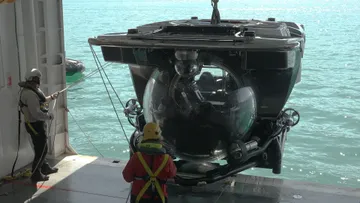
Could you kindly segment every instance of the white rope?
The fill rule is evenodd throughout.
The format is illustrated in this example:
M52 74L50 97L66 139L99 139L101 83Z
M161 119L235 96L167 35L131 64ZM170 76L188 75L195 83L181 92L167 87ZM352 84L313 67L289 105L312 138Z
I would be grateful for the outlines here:
M214 203L217 203L224 192L229 185L230 187L230 184L225 184L225 186L223 186L223 187L220 194L217 199L216 199Z
M130 201L130 197L131 193L132 184L131 184L129 192L125 203L128 203Z
M102 157L104 158L104 156L92 142L90 136L87 135L78 123L75 118L70 111L68 111L71 116L75 122L76 124L82 132L85 137L86 137L88 141L101 156Z
M98 70L95 70L93 71L87 75L81 78L76 82L75 82L59 92L57 93L59 94L76 85L83 81L84 81L84 79L88 78L95 74ZM53 120L51 120L50 123L49 128L48 126L47 137L50 133L51 127ZM55 108L57 103L57 99L54 100L53 111ZM52 147L54 146L56 135L56 128L54 134L54 139ZM34 171L36 171L38 169L40 161L39 161L36 166ZM42 155L40 159L41 160L44 154L45 148L46 147L44 147ZM56 121L57 119L55 117L55 127L56 125ZM105 66L109 65L110 64L106 64ZM95 149L97 149L94 145ZM56 111L58 110L57 108ZM99 153L102 155L100 152Z
M98 69L96 69L94 70L87 75L79 79L75 82L68 86L62 90L58 92L60 94L72 87L84 81L84 79L88 78L92 76L100 70ZM105 68L111 64L112 63L107 63L109 64L105 64L104 66L101 67L104 68Z

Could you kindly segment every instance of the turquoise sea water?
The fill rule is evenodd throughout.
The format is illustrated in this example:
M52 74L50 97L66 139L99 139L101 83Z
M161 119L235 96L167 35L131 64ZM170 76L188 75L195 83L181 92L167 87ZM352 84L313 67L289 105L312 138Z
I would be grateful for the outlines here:
M253 169L243 173L323 183L360 188L360 64L360 4L358 0L277 0L240 0L234 1L220 0L219 6L222 18L265 19L272 17L281 20L294 21L305 25L307 37L305 55L303 61L302 82L296 86L287 106L293 107L301 113L301 121L290 133L286 144L283 170L281 175L275 176L268 170ZM111 32L122 32L141 24L172 19L185 19L195 16L202 18L210 18L212 10L209 0L109 0L105 1L83 0L63 0L66 51L67 57L82 60L86 66L85 75L94 70L96 66L87 41L88 37ZM86 134L90 136L93 143L104 156L119 159L128 159L126 140L118 122L99 74L96 74L68 91L68 107ZM122 101L125 102L130 98L135 96L127 65L116 64L108 67L107 72ZM69 128L71 145L81 154L99 155L69 115ZM115 102L127 133L129 137L133 129L123 115L120 103ZM96 48L97 53L100 54L100 50Z

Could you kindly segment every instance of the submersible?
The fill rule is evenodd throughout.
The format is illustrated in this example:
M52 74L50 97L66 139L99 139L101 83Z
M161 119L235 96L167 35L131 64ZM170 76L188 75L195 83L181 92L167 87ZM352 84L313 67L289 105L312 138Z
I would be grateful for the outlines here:
M178 168L176 182L182 185L196 185L200 183L212 183L253 167L272 169L275 174L281 173L282 161L288 131L299 122L300 116L296 110L284 107L296 83L300 81L302 59L304 54L305 42L304 26L293 22L277 21L273 17L266 20L222 20L215 6L212 19L199 19L193 16L189 19L158 22L139 26L124 33L109 33L89 39L89 43L100 47L105 61L128 64L137 99L128 100L126 113L135 130L130 140L131 151L137 151L137 143L142 135L142 129L146 122L157 122L161 126L164 139L164 146L173 157ZM225 160L225 164L220 164L218 160Z

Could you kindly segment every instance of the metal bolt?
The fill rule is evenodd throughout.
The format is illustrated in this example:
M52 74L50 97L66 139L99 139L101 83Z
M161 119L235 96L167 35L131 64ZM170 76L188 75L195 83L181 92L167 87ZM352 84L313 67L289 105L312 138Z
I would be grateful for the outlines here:
M268 158L267 153L263 153L262 157L264 161L265 159L265 162Z

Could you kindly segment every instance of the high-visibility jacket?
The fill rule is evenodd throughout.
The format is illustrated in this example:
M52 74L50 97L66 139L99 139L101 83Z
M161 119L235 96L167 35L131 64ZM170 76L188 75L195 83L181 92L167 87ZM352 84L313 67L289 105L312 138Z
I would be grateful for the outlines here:
M172 158L167 154L161 154L151 155L141 152L136 152L130 159L125 167L123 171L123 176L126 182L133 182L131 194L138 197L142 199L147 199L152 198L153 194L148 191L155 190L155 199L161 198L162 199L168 196L166 183L167 179L175 177L177 170ZM156 175L156 180L154 179L153 186L151 183L151 176ZM148 171L154 174L149 174L146 170L147 165L151 171ZM150 186L148 188L142 189L146 186ZM146 163L145 168L142 162ZM160 168L163 170L156 171ZM159 188L161 190L159 193Z

